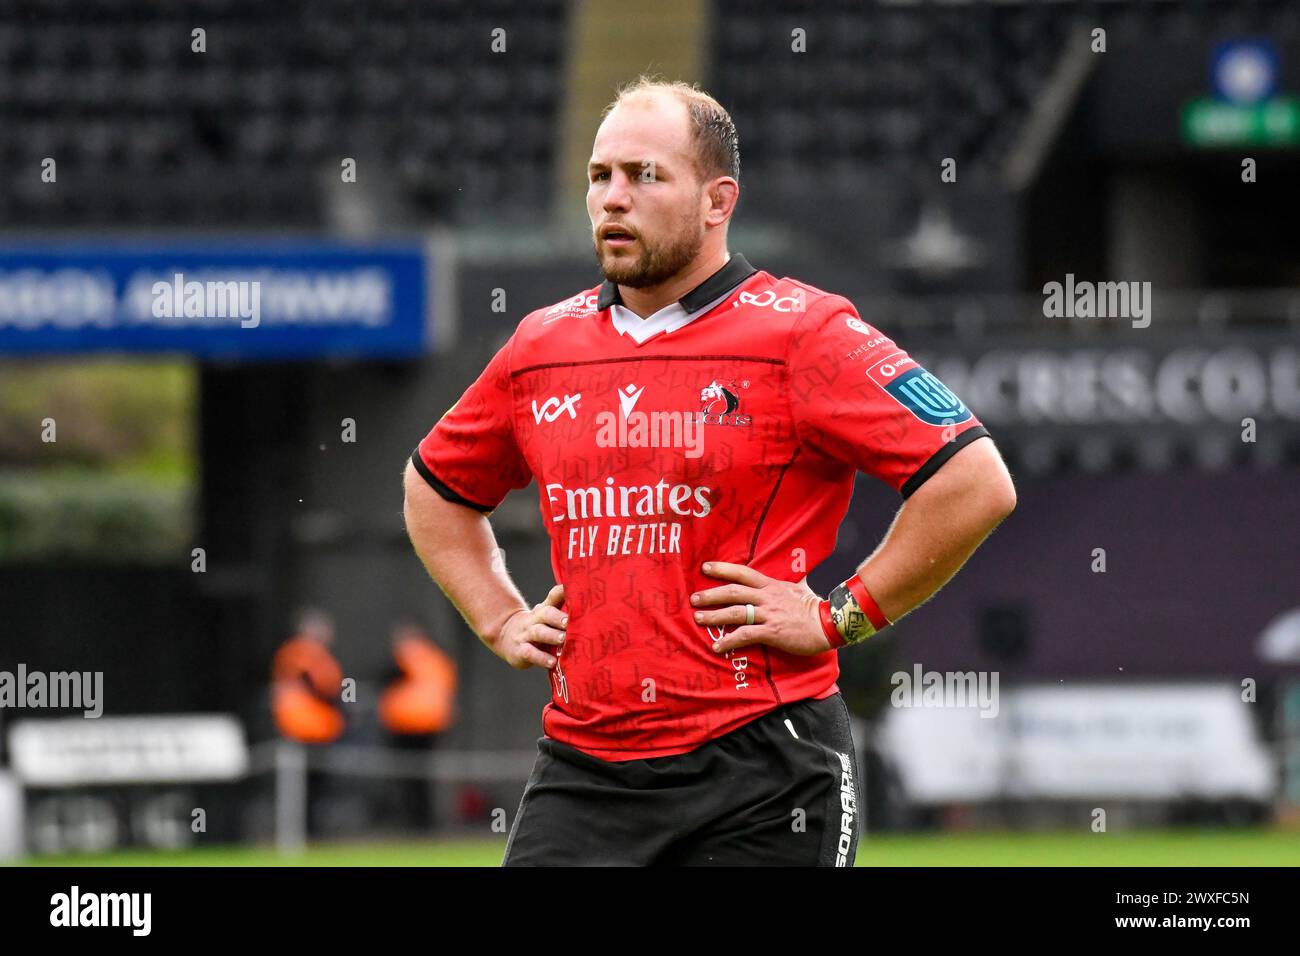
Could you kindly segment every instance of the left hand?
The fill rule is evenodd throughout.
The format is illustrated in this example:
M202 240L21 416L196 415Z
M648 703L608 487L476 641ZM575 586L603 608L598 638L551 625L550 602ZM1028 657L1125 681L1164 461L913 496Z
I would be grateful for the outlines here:
M822 631L818 607L822 599L806 585L806 579L796 583L771 578L745 565L710 560L704 567L704 574L732 582L695 593L690 598L696 623L721 628L727 626L736 627L712 645L714 651L720 653L755 644L765 644L796 655L808 656L829 650L832 646ZM755 622L751 625L746 625L746 604L755 605Z

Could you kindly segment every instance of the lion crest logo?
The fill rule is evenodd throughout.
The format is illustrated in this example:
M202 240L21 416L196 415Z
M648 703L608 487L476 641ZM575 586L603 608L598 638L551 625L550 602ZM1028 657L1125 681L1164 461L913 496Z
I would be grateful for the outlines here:
M731 415L738 408L739 400L732 384L728 383L724 386L715 380L702 389L700 398L703 413L721 416Z

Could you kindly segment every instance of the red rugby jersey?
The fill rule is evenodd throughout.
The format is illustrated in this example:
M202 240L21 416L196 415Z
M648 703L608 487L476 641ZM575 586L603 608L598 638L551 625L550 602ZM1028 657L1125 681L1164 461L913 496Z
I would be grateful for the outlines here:
M490 513L511 490L537 481L555 581L565 585L568 634L542 718L544 734L605 760L626 760L687 752L787 702L834 694L839 672L836 651L803 657L756 645L719 656L709 648L717 634L694 622L689 594L725 583L699 570L708 559L746 564L771 577L798 582L831 553L860 468L907 496L967 442L988 434L969 409L882 332L863 323L850 301L789 278L776 278L733 254L726 266L680 301L689 313L724 295L718 304L681 327L638 343L612 326L609 307L619 300L617 287L608 282L526 316L476 381L423 439L412 458L418 470L443 497Z

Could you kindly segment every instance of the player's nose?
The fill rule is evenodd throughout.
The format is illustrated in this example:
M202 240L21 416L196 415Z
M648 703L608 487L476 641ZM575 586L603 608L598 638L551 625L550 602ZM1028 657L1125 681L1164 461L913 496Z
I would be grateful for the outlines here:
M618 210L625 210L629 208L631 195L627 180L619 171L611 175L611 180L604 194L602 206L606 212L612 212Z

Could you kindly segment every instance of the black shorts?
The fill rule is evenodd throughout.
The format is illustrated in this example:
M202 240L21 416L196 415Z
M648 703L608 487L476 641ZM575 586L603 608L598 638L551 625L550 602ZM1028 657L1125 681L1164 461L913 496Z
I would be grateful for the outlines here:
M502 865L721 865L852 866L856 851L859 825L858 774L847 709L839 692L820 701L810 699L787 704L685 754L617 762L601 760L546 736L538 740L539 755L525 788L507 844Z

